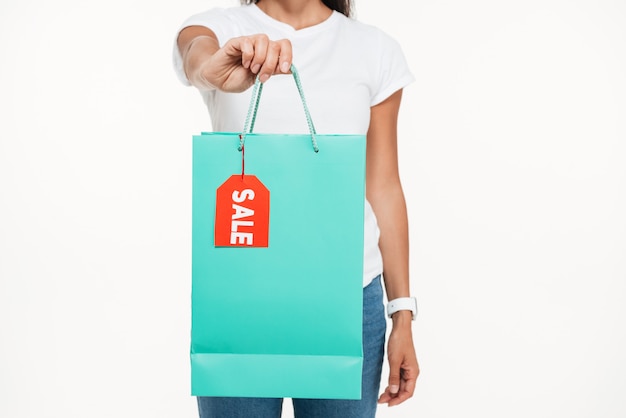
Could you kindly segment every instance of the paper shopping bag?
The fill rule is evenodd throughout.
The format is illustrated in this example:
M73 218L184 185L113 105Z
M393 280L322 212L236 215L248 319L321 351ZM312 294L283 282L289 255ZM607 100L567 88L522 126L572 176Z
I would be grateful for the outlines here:
M341 399L360 399L362 363L362 292L365 155L365 137L361 135L318 135L315 131L303 97L310 133L299 135L250 133L262 86L257 85L244 133L205 133L193 137L192 291L191 379L193 396L279 397ZM302 94L295 67L294 76Z

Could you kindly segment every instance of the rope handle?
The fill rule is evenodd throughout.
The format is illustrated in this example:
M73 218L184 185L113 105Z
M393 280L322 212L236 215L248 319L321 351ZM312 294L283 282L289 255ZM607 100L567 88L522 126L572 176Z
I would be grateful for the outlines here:
M263 87L263 83L261 83L258 74L253 87L250 103L245 121L243 132L240 135L240 143L238 148L241 152L245 142L245 138L248 133L252 133L256 119L258 108ZM292 63L290 70L293 76L304 110L310 134L313 148L316 153L320 151L316 140L316 132L306 101L299 74L295 66Z

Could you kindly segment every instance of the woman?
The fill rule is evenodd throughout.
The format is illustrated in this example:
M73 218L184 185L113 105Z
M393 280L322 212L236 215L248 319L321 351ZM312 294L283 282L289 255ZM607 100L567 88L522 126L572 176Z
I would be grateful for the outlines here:
M209 109L214 131L241 131L250 96L250 89L257 75L262 83L273 83L265 89L255 128L256 132L301 133L306 131L301 106L285 103L287 83L293 83L288 74L293 59L305 86L305 94L318 131L324 133L367 134L366 197L364 265L364 313L363 333L364 357L362 400L317 400L293 399L296 417L357 418L374 417L377 403L400 404L412 396L419 371L412 338L411 322L414 317L414 299L410 297L408 262L408 232L406 207L398 170L397 147L397 120L403 88L413 80L399 45L380 30L350 18L350 1L292 0L263 0L239 7L212 10L192 16L184 22L178 35L174 56L176 70L182 82L197 87ZM198 397L200 417L280 417L283 399ZM386 322L382 300L381 278L383 276L393 325L388 343L389 374L387 387L379 397Z

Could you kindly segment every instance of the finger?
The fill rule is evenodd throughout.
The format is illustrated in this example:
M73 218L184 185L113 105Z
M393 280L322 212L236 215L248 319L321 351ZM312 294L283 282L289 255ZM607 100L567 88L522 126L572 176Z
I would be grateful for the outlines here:
M242 57L242 66L246 69L250 67L252 60L254 56L254 46L250 39L246 38L243 38L240 43L239 46L241 53Z
M250 65L251 73L258 74L262 66L266 59L267 51L269 43L269 38L265 34L261 34L255 36L251 38L254 48L254 54Z
M392 396L398 393L400 388L401 368L401 363L402 365L401 359L398 359L394 356L389 356L389 372L388 387L389 391L392 395Z
M410 379L403 380L401 383L401 392L405 392L409 394L411 397L414 393L416 385L416 378L408 378Z
M415 380L409 380L407 381L401 380L399 393L395 394L391 393L388 386L385 390L380 396L377 402L380 404L386 403L390 406L396 405L401 403L410 398L414 395L415 387Z
M394 406L398 405L402 403L411 397L411 396L412 395L407 392L401 392L403 391L399 392L397 396L394 397L388 402L388 406Z
M251 60L254 53L254 48L250 39L246 36L240 36L240 37L231 39L226 43L222 49L227 56L232 57L242 57L242 62Z
M259 78L261 82L266 82L274 72L278 64L278 60L280 55L280 44L276 42L270 42L267 48L267 52L262 66L259 72Z
M392 397L389 391L389 387L387 387L383 393L380 396L377 402L380 404L387 403L392 399Z
M402 378L400 382L400 389L397 396L393 397L389 402L389 406L397 405L405 401L413 396L415 390L416 382L416 374L412 373L411 370L404 369L402 374Z
M286 39L283 39L276 42L280 45L280 52L279 56L278 67L275 73L281 72L285 74L289 72L292 62L292 45L290 41Z

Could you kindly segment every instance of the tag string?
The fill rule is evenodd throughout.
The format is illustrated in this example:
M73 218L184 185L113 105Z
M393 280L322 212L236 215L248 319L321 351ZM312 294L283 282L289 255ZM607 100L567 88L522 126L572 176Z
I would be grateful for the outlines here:
M245 148L243 144L241 147L241 167L242 165L241 172L241 178L242 182L244 180L245 170ZM241 138L241 135L240 136Z

